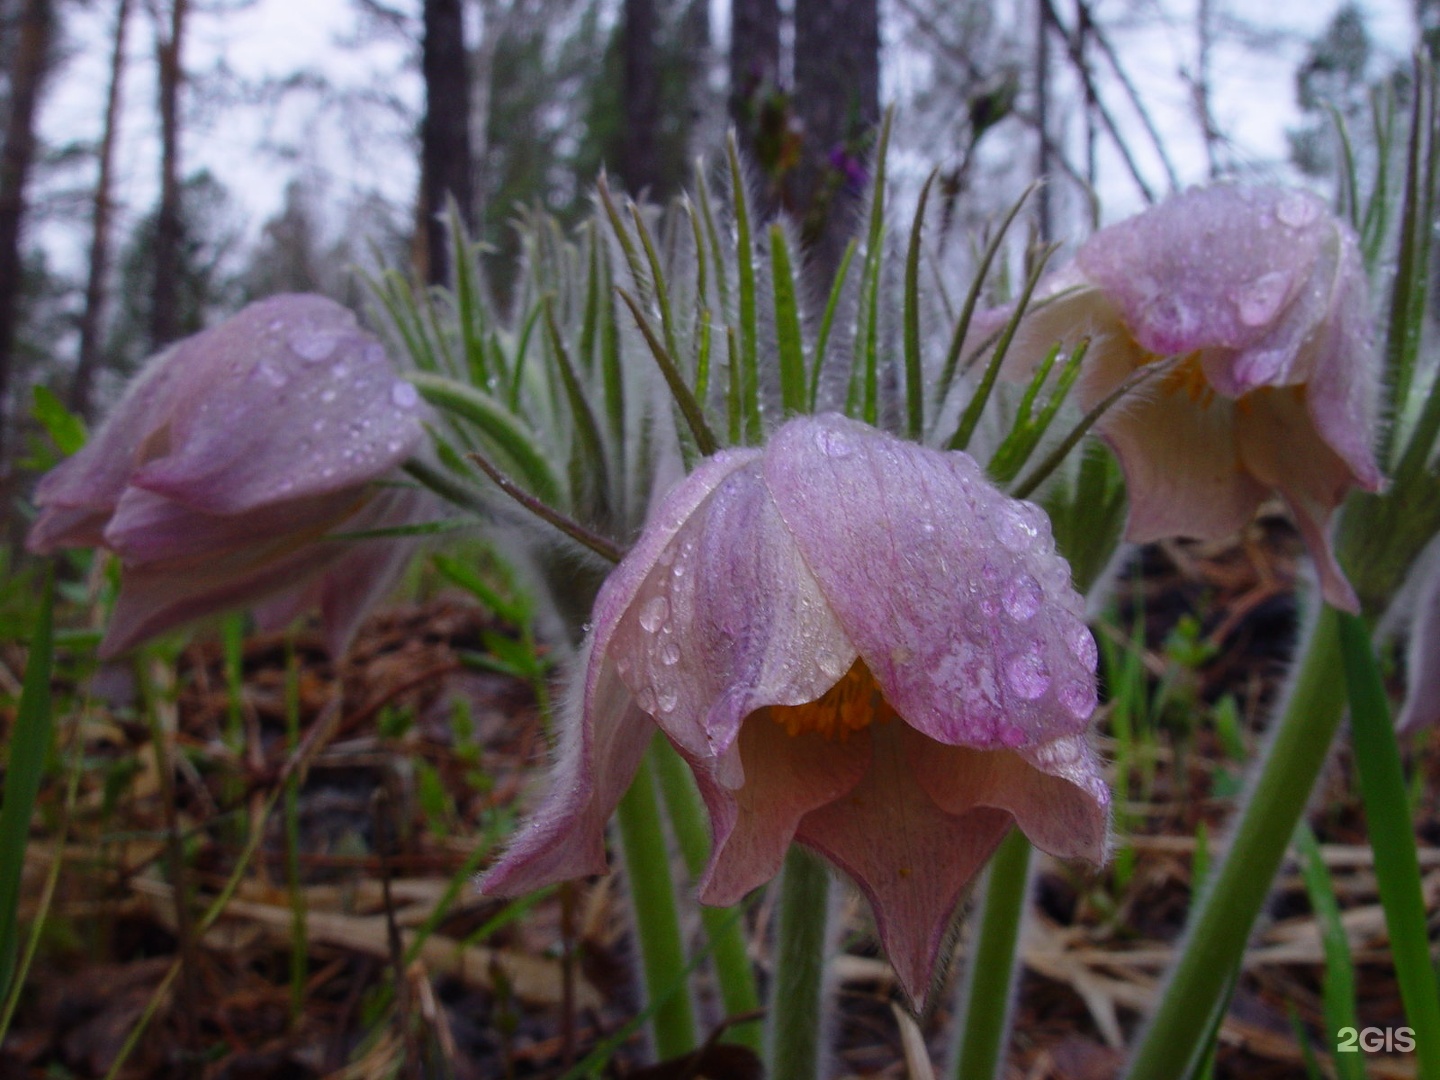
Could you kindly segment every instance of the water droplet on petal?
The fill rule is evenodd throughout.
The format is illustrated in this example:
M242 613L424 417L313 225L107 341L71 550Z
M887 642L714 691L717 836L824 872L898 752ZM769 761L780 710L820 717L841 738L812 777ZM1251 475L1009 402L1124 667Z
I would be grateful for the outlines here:
M1034 700L1043 695L1050 685L1049 672L1036 646L1032 646L1030 650L1013 657L1007 663L1005 673L1006 681L1013 692L1024 700Z
M415 407L419 400L418 390L410 383L405 381L397 381L392 385L391 394L392 402L398 407L407 409Z
M337 391L332 388L328 388L321 393L320 398L321 402L327 404L333 402L337 395Z
M287 375L267 362L261 361L254 370L254 377L259 378L269 385L277 389L286 385L288 381Z
M1257 327L1264 326L1275 318L1288 292L1291 281L1290 275L1283 271L1273 271L1251 281L1237 289L1234 298L1240 319L1246 326Z
M1095 686L1087 681L1074 680L1064 682L1057 693L1062 706L1078 720L1087 720L1094 711L1096 704Z
M851 456L855 450L855 445L852 439L847 434L826 428L819 431L816 436L818 444L823 453L832 458L841 459Z
M1276 217L1287 226L1298 229L1309 225L1317 219L1320 213L1318 201L1299 192L1293 192L1286 195L1276 208Z
M1022 552L1034 549L1041 530L1034 519L1035 508L1025 503L1018 503L1003 508L997 516L995 527L997 537L1004 546L1013 551Z
M652 715L656 712L658 702L654 690L648 686L640 688L636 695L636 703L641 710Z
M1003 601L1006 612L1016 621L1025 621L1033 617L1040 607L1043 597L1041 587L1034 577L1027 573L1022 572L1010 581L1005 590Z
M668 616L669 612L669 604L667 599L663 596L658 595L653 597L644 604L639 615L639 622L643 629L652 633L658 630Z
M334 352L339 340L337 335L327 332L301 331L292 335L289 340L290 349L297 355L308 362L318 362L327 358Z
M672 686L665 686L660 691L657 698L658 711L663 714L671 713L678 703L678 691Z
M660 659L662 663L667 666L672 666L678 663L681 656L681 652L679 646L672 640L666 640L662 645L660 649Z
M1088 627L1081 625L1074 630L1067 643L1072 654L1088 671L1093 672L1097 669L1098 658L1097 647L1093 636Z

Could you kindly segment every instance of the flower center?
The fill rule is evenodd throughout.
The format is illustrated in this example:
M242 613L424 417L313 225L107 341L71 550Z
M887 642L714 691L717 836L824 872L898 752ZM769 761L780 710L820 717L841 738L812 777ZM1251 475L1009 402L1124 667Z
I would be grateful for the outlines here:
M772 706L769 710L772 719L783 726L790 737L808 733L818 733L828 740L846 740L851 733L866 728L873 722L887 722L897 716L885 699L863 660L857 658L847 673L823 695L814 701L795 706Z

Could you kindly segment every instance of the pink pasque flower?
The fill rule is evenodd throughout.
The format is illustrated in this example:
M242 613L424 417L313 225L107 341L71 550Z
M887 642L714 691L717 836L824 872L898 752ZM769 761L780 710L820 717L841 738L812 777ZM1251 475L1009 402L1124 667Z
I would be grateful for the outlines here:
M1106 398L1140 368L1164 358L1181 358L1172 368L1110 409L1097 424L1126 474L1130 503L1127 538L1140 543L1178 534L1212 539L1238 530L1272 491L1285 498L1317 566L1325 599L1354 612L1359 602L1333 557L1328 538L1328 518L1353 486L1375 491L1384 484L1372 450L1381 370L1373 346L1365 277L1354 236L1313 194L1292 190L1221 185L1188 192L1096 234L1080 248L1074 263L1041 287L1050 299L1026 316L1005 360L1006 377L1024 380L1057 341L1071 348L1085 335L1092 338L1078 385L1079 404L1088 410Z
M320 296L284 295L254 303L220 325L177 343L148 362L88 444L41 479L35 500L41 511L27 539L30 550L44 554L61 547L98 546L112 550L121 560L121 590L100 653L111 657L164 630L225 608L255 606L263 624L280 625L313 604L320 605L331 651L341 654L368 604L387 588L409 554L406 543L326 540L327 534L389 528L421 520L429 511L430 499L412 488L376 486L415 449L423 434L417 391L399 378L381 343L360 329L350 311Z
M699 893L706 904L730 905L775 875L792 840L813 848L849 875L870 900L882 942L907 993L923 1002L947 926L966 886L1014 823L1047 853L1100 863L1106 854L1109 794L1085 735L1095 704L1096 649L1043 511L997 492L968 455L927 450L836 415L793 419L763 449L726 450L705 461L663 501L639 541L600 590L586 652L582 691L568 716L549 795L481 883L486 892L509 895L606 869L604 828L658 727L691 766L708 807L714 847Z

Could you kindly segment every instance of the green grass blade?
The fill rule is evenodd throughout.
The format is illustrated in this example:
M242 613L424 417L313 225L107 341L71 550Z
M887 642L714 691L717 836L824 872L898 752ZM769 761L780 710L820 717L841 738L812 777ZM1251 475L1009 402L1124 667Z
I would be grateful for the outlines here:
M1313 911L1319 927L1325 965L1322 989L1323 1006L1330 1046L1338 1046L1340 1029L1357 1026L1355 972L1349 945L1330 875L1323 859L1318 842L1307 824L1302 822L1296 831L1296 845L1301 856L1301 868ZM1335 1053L1333 1060L1334 1068L1340 1080L1364 1080L1363 1062L1357 1054Z
M834 320L853 259L858 247L857 241L851 237L843 251L823 314L815 342L811 364L809 391L809 410L814 412L818 398L820 379L823 371L828 343Z
M686 383L673 358L668 353L645 317L637 300L623 289L617 289L619 294L629 308L659 367L674 400L689 428L701 453L708 456L720 448L718 441L709 427L702 407Z
M1340 645L1351 712L1352 747L1359 778L1374 859L1378 888L1389 934L1392 958L1409 1025L1414 1029L1415 1050L1423 1076L1440 1079L1440 994L1430 962L1426 911L1400 753L1366 623L1356 615L1339 615Z
M846 413L873 425L879 420L878 367L879 301L884 245L884 217L887 155L892 115L888 110L880 132L860 292L860 317L857 321L856 345L853 363L851 383L846 405Z
M924 385L919 322L919 267L925 210L930 192L938 173L938 167L929 174L921 190L909 241L905 269L903 308L904 352L906 391L907 436L916 442L922 437L924 426Z
M774 309L776 323L782 407L785 416L803 412L806 407L807 393L801 327L793 269L783 228L778 224L772 224L769 231Z
M47 565L39 609L36 616L5 772L4 795L0 810L0 999L8 995L18 952L18 902L31 821L53 735L52 695L54 575L53 565Z
M551 298L547 296L543 303L546 332L570 408L571 420L575 426L581 464L572 482L572 493L577 502L581 497L580 484L594 484L594 503L592 509L603 516L612 506L606 450L598 421L585 394L555 317Z
M758 352L758 334L754 253L747 196L733 130L726 144L731 178L733 207L736 219L736 256L739 303L740 385L744 442L752 445L761 441L762 429L759 403Z

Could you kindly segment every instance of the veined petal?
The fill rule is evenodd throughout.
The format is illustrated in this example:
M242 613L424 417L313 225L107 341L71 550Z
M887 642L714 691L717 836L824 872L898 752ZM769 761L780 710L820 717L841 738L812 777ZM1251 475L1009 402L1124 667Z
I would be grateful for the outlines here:
M728 754L743 718L762 706L804 703L818 698L848 670L856 655L774 507L760 473L759 454L730 453L715 470L703 466L676 491L689 508L682 522L655 545L646 543L628 557L602 591L596 610L596 656L611 657L639 704L685 752L696 758L727 758L727 782L739 783L736 758ZM669 500L660 512L661 522L673 519ZM704 497L691 502L691 489Z
M403 461L423 438L418 395L409 384L398 380L382 345L358 327L350 311L321 296L286 295L254 303L230 319L177 345L169 364L176 370L166 452L137 468L130 483L209 513L235 514L267 504L331 492L372 479Z
M1096 756L1082 737L1070 737L1027 751L980 750L940 744L913 730L902 733L908 760L917 781L936 805L949 814L963 815L981 806L1007 811L1034 845L1059 858L1083 859L1097 865L1106 862L1110 797Z
M1093 650L1084 659L1067 645L1083 627L1082 608L1063 559L1056 554L1044 511L998 493L967 455L927 450L836 415L796 419L777 432L765 454L765 478L779 512L828 602L890 703L906 722L940 742L982 748L1036 745L1085 729L1094 705Z
M572 695L560 717L561 742L546 796L524 824L500 859L479 880L480 891L497 896L519 895L561 881L606 871L605 838L606 825L629 785L656 730L653 720L638 707L611 664L602 660L589 668L584 701Z
M772 878L779 870L801 819L809 812L844 796L859 783L870 764L870 740L867 732L843 739L828 739L817 733L789 735L768 709L761 709L744 723L739 732L738 745L744 775L742 786L735 790L715 781L701 762L696 765L695 774L710 813L713 836L712 855L698 892L702 903L724 906L736 903L751 890Z
M933 981L943 939L965 889L1014 823L1010 813L983 806L957 816L941 810L915 780L906 757L903 725L892 723L871 728L872 763L862 782L847 795L804 816L796 837L844 870L868 898L874 912L878 935L905 991L921 1009Z
M1331 449L1315 428L1305 404L1306 394L1293 387L1253 393L1241 402L1236 427L1243 466L1263 484L1279 491L1288 503L1319 574L1323 595L1334 607L1353 612L1359 611L1358 598L1335 560L1328 533L1329 519L1355 480L1349 465Z

